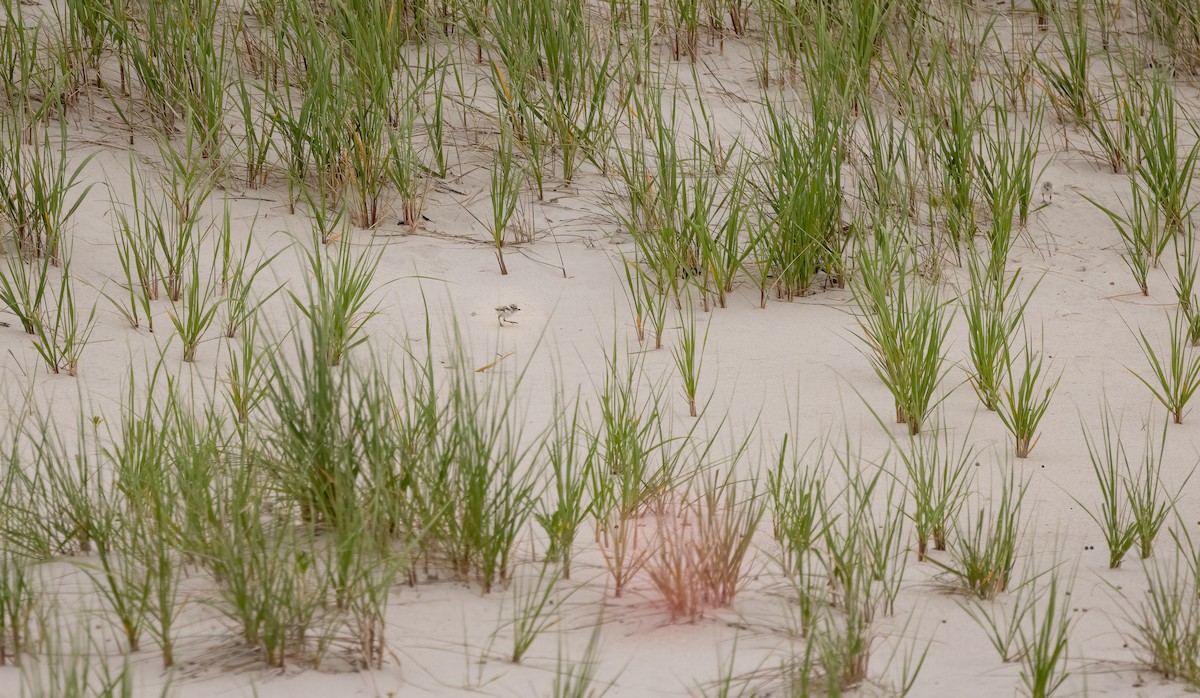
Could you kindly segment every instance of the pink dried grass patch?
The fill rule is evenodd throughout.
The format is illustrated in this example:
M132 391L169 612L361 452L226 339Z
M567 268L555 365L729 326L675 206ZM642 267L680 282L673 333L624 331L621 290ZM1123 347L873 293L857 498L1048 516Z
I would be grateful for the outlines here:
M753 538L765 509L752 485L748 496L741 497L737 484L729 479L714 479L703 482L700 494L691 500L686 493L674 506L664 506L657 517L658 527L657 546L646 562L647 572L674 619L699 620L707 609L730 606L745 582L745 569Z

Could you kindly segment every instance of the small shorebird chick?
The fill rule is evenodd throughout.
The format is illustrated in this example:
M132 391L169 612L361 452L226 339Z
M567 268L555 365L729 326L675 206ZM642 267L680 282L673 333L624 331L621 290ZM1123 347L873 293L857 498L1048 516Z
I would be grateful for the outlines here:
M1043 204L1047 204L1051 203L1054 192L1054 188L1052 182L1047 180L1042 183L1041 192L1042 200Z
M510 318L521 310L516 304L509 304L507 305L496 307L497 316L500 326L504 326L507 321L510 324L517 324L516 322L508 318Z

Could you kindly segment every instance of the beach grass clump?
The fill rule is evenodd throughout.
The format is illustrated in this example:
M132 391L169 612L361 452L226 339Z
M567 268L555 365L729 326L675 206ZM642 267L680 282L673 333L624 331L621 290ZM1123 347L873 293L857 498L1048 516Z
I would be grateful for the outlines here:
M140 101L135 105L133 89L121 89L129 98L124 106L113 98L119 114L132 131L138 124L138 113L145 113L163 134L170 136L180 130L192 130L197 141L197 153L211 169L219 164L226 139L227 88L232 67L229 46L233 33L222 7L213 3L178 3L157 5L143 9L120 3L113 3L104 14L104 21L123 70L128 70L141 86Z
M813 634L812 641L816 646L816 663L812 668L818 669L819 676L830 693L836 694L859 687L868 679L873 641L873 612L868 602L858 599L850 599L843 612L829 610L822 615L821 622Z
M579 90L584 94L591 93L587 63L594 53L593 44L586 40L591 26L579 2L555 3L539 0L490 8L473 8L474 22L488 31L488 75L497 103L498 116L512 131L516 147L522 152L539 201L544 199L551 150L562 144L555 139L571 128L583 111L583 102L571 104L555 103L558 98L579 99L580 93L568 98L569 93ZM573 159L575 138L570 136L566 147ZM580 111L564 113L563 108L579 107Z
M1034 698L1048 698L1056 693L1070 676L1067 666L1071 631L1074 624L1071 614L1070 596L1074 580L1065 582L1060 578L1058 570L1049 572L1050 577L1047 586L1032 603L1024 623L1018 628L1017 645L1021 663L1021 681L1029 695Z
M1017 458L1026 458L1036 445L1039 438L1038 428L1048 409L1061 377L1050 380L1049 376L1044 374L1044 360L1042 351L1034 350L1027 337L1024 346L1016 353L1021 359L1019 366L1016 358L1010 353L1006 360L1008 367L1007 384L997 412L1005 426L1013 434L1015 441L1014 452Z
M1123 214L1104 206L1089 198L1088 200L1105 213L1116 228L1121 238L1125 251L1123 259L1143 295L1149 295L1149 276L1151 268L1157 268L1162 254L1172 237L1162 223L1160 209L1155 206L1151 196L1137 179L1131 179L1131 202Z
M73 450L90 454L96 449L82 416L76 426L76 439L69 440L64 434L65 427L52 418L49 410L40 409L14 421L9 448L4 454L4 470L1 490L11 501L23 503L9 508L3 521L7 549L33 562L44 561L59 555L91 554L104 506L97 493L98 464L93 457L73 457ZM20 463L28 467L13 467Z
M513 238L510 226L517 209L524 180L520 164L516 162L514 149L513 136L509 128L502 126L500 140L493 159L489 184L489 198L491 206L491 215L488 221L488 227L501 275L508 275L504 257L504 249Z
M1038 67L1058 110L1076 124L1086 127L1092 115L1090 94L1092 53L1089 37L1089 15L1082 0L1077 0L1061 10L1049 13L1054 25L1060 56L1050 60L1038 59Z
M821 532L820 552L815 557L822 575L817 584L828 588L824 593L811 587L800 587L801 598L815 594L801 604L801 633L809 635L805 659L799 670L803 675L802 686L815 680L824 684L834 693L851 689L867 680L876 634L874 626L877 614L895 614L895 600L904 576L904 511L897 501L899 490L883 469L865 465L848 439L842 446L832 451L841 475L845 477L845 486L830 503L835 512Z
M202 559L219 583L216 606L236 630L242 641L258 652L268 667L284 667L289 660L318 662L329 646L329 629L321 622L320 613L329 591L327 567L314 563L312 552L316 546L312 528L265 516L259 487L248 474L239 474L235 471L218 475L218 486L208 504L210 515L223 524L209 529Z
M391 586L409 563L410 531L395 524L407 519L396 511L407 507L403 490L387 489L394 477L396 450L386 393L370 365L353 374L349 367L330 367L312 346L297 338L294 357L281 359L278 352L263 359L270 387L261 398L266 413L249 427L239 425L241 438L229 438L225 415L212 409L193 416L187 403L173 397L162 414L148 407L126 439L143 461L126 487L138 483L150 527L139 537L147 544L140 560L150 585L152 630L167 655L174 628L180 559L198 561L217 583L213 605L268 666L280 667L292 662L319 664L335 636L349 638L363 667L379 667L385 654L384 611ZM168 425L166 434L153 430L156 421Z
M180 143L163 139L158 144L163 163L161 199L156 204L160 208L151 214L156 220L149 225L155 236L158 276L162 281L168 299L174 302L181 301L187 275L192 267L200 246L209 235L210 225L203 221L205 205L215 189L217 183L210 169L203 163L199 150L204 144L196 131L189 127Z
M1019 290L1020 271L1016 272L1005 280L1002 266L998 271L990 262L984 262L977 254L969 253L967 263L970 286L959 302L967 327L969 363L968 373L971 384L985 408L993 412L1001 406L1005 379L1009 371L1009 363L1017 330L1023 323L1024 312L1038 284L1023 295Z
M1125 484L1125 495L1127 499L1141 559L1145 560L1153 554L1155 541L1169 514L1176 512L1176 505L1195 469L1188 472L1173 493L1165 484L1162 477L1167 435L1167 425L1164 421L1163 427L1157 438L1147 425L1142 457L1137 470L1127 469Z
M115 243L123 278L124 302L106 295L134 329L140 328L143 317L149 330L153 331L153 302L161 296L157 247L165 222L158 207L158 203L147 195L144 180L138 176L132 159L130 165L131 198L127 204L112 203Z
M32 117L36 122L45 119L53 100L42 101L54 93L45 89L48 85L46 78L46 57L41 38L45 30L43 23L31 20L22 9L22 5L14 0L6 0L1 7L3 21L0 25L0 57L5 68L6 83L0 97L4 98L5 109L15 117Z
M135 532L117 522L116 513L110 509L97 528L99 533L94 540L97 563L96 568L88 569L98 596L104 600L108 611L107 617L121 636L127 652L139 652L142 637L149 622L150 603L152 596L151 577L135 550Z
M1097 508L1086 508L1088 515L1101 527L1109 555L1109 569L1117 569L1137 540L1137 532L1133 519L1133 514L1126 498L1127 481L1124 476L1131 471L1127 452L1121 435L1119 422L1115 422L1109 406L1106 402L1102 410L1098 442L1095 435L1084 426L1084 437L1092 467L1100 490L1101 502Z
M5 255L5 269L0 272L0 302L16 317L24 331L31 336L36 334L46 312L45 306L47 297L50 292L50 282L49 259L35 260L25 263L20 255Z
M1188 325L1182 313L1177 312L1169 327L1167 346L1162 352L1156 351L1153 345L1142 330L1138 331L1140 347L1148 362L1150 371L1148 378L1136 372L1132 372L1168 411L1176 424L1182 424L1187 404L1200 386L1200 355L1188 348Z
M667 288L653 278L655 271L647 269L635 260L624 259L623 268L627 294L633 314L635 332L639 343L645 343L647 329L651 330L655 336L654 346L655 350L662 349L667 315Z
M34 592L37 585L34 567L29 559L6 548L0 552L0 620L0 665L20 665L24 654L29 650L30 634L35 606L38 602L38 595Z
M297 333L290 345L263 358L265 394L254 396L266 414L258 435L262 448L250 453L278 493L297 509L303 521L337 528L346 516L348 525L356 525L371 499L365 496L374 482L381 494L404 495L389 488L386 473L394 468L394 449L385 448L395 441L392 424L385 416L395 412L394 402L377 365L330 364L325 355L323 331L311 325L307 333ZM398 498L394 506L402 506L406 500Z
M867 258L860 258L858 283L851 285L860 311L859 323L870 352L873 368L894 398L897 423L907 424L911 434L919 433L930 411L936 406L935 393L946 373L944 349L953 315L938 297L937 289L921 279L902 261L891 274L890 264L880 264Z
M40 126L22 114L2 114L0 118L0 141L3 145L3 152L0 156L0 219L15 242L20 255L26 259L48 257L56 265L67 224L83 202L93 185L83 186L83 171L93 156L84 157L73 164L68 152L67 124L60 121L58 138L52 141L49 126Z
M1110 554L1109 568L1118 568L1126 554L1136 546L1142 560L1152 556L1155 541L1169 514L1173 512L1184 485L1173 493L1163 483L1162 474L1167 432L1165 421L1157 439L1147 425L1142 455L1136 467L1123 442L1119 423L1114 423L1106 404L1102 417L1100 443L1085 431L1085 437L1101 493L1101 505L1098 511L1088 510L1089 515L1102 527ZM1190 480L1191 472L1182 482Z
M950 560L944 563L933 558L934 563L956 578L966 592L981 599L992 599L1009 588L1012 573L1024 535L1022 508L1028 485L1028 481L1019 481L1014 471L1010 470L1007 475L1003 475L999 486L986 505L967 502L964 521L961 517L956 526L956 535L950 547Z
M690 152L679 133L679 95L673 91L667 96L668 87L657 77L632 95L630 129L645 136L618 150L616 166L630 200L628 211L617 214L632 234L642 260L650 269L656 286L673 296L677 307L682 307L685 285L698 288L705 309L716 278L727 286L733 271L729 262L730 244L735 251L741 240L728 237L740 233L742 211L730 211L724 223L719 214L740 188L737 176L717 175L720 165L699 136L692 136Z
M1140 157L1133 170L1134 180L1143 188L1159 211L1164 233L1167 237L1184 233L1196 204L1190 203L1190 185L1200 159L1200 142L1186 148L1180 141L1180 121L1187 118L1186 113L1182 113L1172 85L1160 71L1151 77L1150 85L1132 93L1136 98L1132 107L1126 111L1126 118Z
M360 228L373 228L382 220L387 204L384 196L391 143L390 127L399 122L396 104L405 104L409 95L402 92L404 23L394 20L395 4L380 0L344 0L332 4L327 24L339 58L336 87L349 116L342 151L346 197L351 221Z
M869 622L879 613L894 614L895 595L904 579L906 552L904 544L904 507L898 502L901 492L897 482L889 477L886 470L867 463L856 446L847 438L838 446L827 449L835 463L824 471L842 477L846 485L828 496L827 520L821 522L820 539L811 556L821 576L816 578L829 587L825 602L848 613L864 613L863 620ZM820 608L814 608L811 619L821 620Z
M191 268L183 283L182 296L178 302L174 302L168 316L182 344L184 362L194 362L200 342L215 322L222 302L217 298L212 279L201 277L198 251L194 250L189 256L191 260Z
M358 461L349 459L345 447L348 437L343 432L347 372L330 365L322 355L318 331L313 327L311 344L299 339L295 341L298 356L287 359L270 357L267 403L277 426L266 433L268 450L261 459L279 491L298 504L306 518L318 521L337 517L339 500L349 498L347 490L353 487L360 467Z
M702 335L698 339L695 311L691 304L686 304L686 310L680 312L680 335L678 344L672 347L672 357L679 372L684 396L688 406L689 416L697 418L697 397L702 366L708 339L708 332L711 326L711 315Z
M1196 246L1195 231L1189 226L1187 231L1174 237L1174 246L1176 269L1172 284L1174 288L1179 310L1187 316L1189 326L1193 325L1197 314L1196 310L1195 285L1198 270L1200 270L1200 259L1197 255ZM1195 337L1189 329L1190 339L1194 341Z
M699 58L699 33L702 9L702 0L673 0L669 4L669 16L672 29L672 56L674 60L679 61L685 53L689 58L691 63L695 64Z
M869 626L877 613L892 615L895 611L895 601L905 574L905 513L901 499L903 495L899 483L888 475L886 454L881 469L867 462L847 436L840 446L830 450L839 474L844 477L845 486L830 502L830 512L841 513L840 517L831 516L827 525L822 528L822 553L817 558L830 587L829 603L845 612L847 620L860 620Z
M557 656L554 678L550 695L554 698L603 698L614 684L597 681L597 677L601 656L601 645L600 641L603 624L597 620L594 626L587 645L579 660L573 661L567 656L561 640Z
M311 614L297 612L301 588L313 579L296 537L287 537L299 527L267 514L279 499L266 497L260 467L271 465L253 452L225 447L221 418L212 412L199 419L186 417L176 422L179 438L169 438L175 447L168 450L165 442L158 458L164 466L169 456L172 470L158 474L153 483L161 481L177 502L173 519L178 527L178 545L188 558L198 561L217 581L213 606L229 623L241 641L258 653L268 666L283 666L287 660L303 656L312 622Z
M311 326L315 339L320 340L320 357L332 366L340 365L349 352L366 341L365 324L375 313L369 306L374 276L382 257L382 250L369 246L357 249L350 240L341 239L332 251L314 239L304 254L309 273L305 277L308 298L303 300L293 292L289 292L290 297ZM320 231L314 230L314 238Z
M261 256L256 262L252 262L251 253L255 238L256 216L247 227L245 244L239 252L233 245L234 232L230 209L227 203L222 219L214 252L213 267L220 270L214 282L217 286L216 293L224 310L222 314L221 333L226 339L232 339L246 333L262 306L282 289L281 285L266 293L254 295L254 284L277 257L283 253L282 249L272 254Z
M544 28L550 4L543 1L502 6L492 11L481 3L469 3L466 9L469 23L475 25L480 42L478 60L488 71L488 77L493 86L500 118L509 122L515 137L523 142L530 135L528 131L541 125L535 120L530 120L528 105L533 99L532 84L536 78L534 71L541 57L536 35L538 30Z
M262 342L260 325L256 321L248 324L237 346L230 346L226 377L227 383L224 393L235 424L245 426L266 395L266 360L270 347Z
M520 44L527 47L534 38L533 50L540 53L544 79L531 82L529 98L533 103L532 115L544 124L551 146L561 163L561 179L567 183L572 182L580 165L587 161L602 170L606 151L615 134L610 102L614 94L610 88L616 80L623 53L618 43L601 40L602 34L594 26L586 4L581 2L549 2L543 1L528 3L537 29L520 35ZM497 35L499 41L517 37Z
M562 579L570 580L577 535L591 511L591 503L585 500L587 485L593 476L592 470L597 464L596 453L599 442L587 435L580 411L580 400L578 394L570 408L559 404L543 446L545 456L549 462L553 486L546 488L554 495L551 503L543 500L539 511L535 512L534 517L545 532L548 540L547 559L560 564Z
M449 58L439 58L431 46L411 47L405 40L413 31L411 6L400 12L393 4L374 0L341 0L322 7L288 2L266 36L267 51L280 63L261 87L265 123L256 118L245 130L248 136L276 132L273 147L284 167L288 183L290 208L303 198L315 196L325 205L340 209L355 227L371 229L381 224L399 198L401 222L417 225L426 189L422 178L426 168L416 145L418 120L425 124L436 163L435 172L446 172L441 100L427 114L422 103L430 89L442 97ZM246 154L247 163L257 163L260 150ZM243 113L252 115L257 106L242 107Z
M712 447L715 436L698 444L693 439L698 419L684 434L673 434L662 400L661 388L654 384L644 385L646 378L640 358L622 363L615 347L606 351L604 383L598 387L599 421L593 428L592 436L597 442L597 459L588 488L597 543L614 583L613 594L620 597L654 552L653 537L641 531L640 519L647 510L670 495L687 464L700 464Z
M941 218L951 247L956 250L967 241L972 240L977 231L978 172L976 158L976 141L981 130L984 108L974 94L972 80L981 59L979 49L966 51L962 56L956 56L943 46L938 52L941 80L933 84L938 91L936 101L932 101L932 112L919 123L933 137L925 136L938 179L937 204L942 210ZM931 216L934 202L931 200Z
M193 446L195 420L189 420L189 407L170 376L164 378L162 359L151 369L141 390L131 371L118 420L110 425L104 449L94 446L99 462L92 461L83 436L73 457L80 461L80 473L109 472L116 476L110 485L98 478L82 481L95 489L84 509L88 511L89 545L95 552L95 558L76 562L91 579L96 593L109 609L108 617L130 652L137 651L148 634L160 648L164 670L175 663L176 621L180 606L179 593L183 542L174 516L181 480L171 475L172 466L186 462L185 451ZM100 444L98 432L92 438Z
M523 532L535 505L534 494L541 472L528 466L532 451L522 445L511 396L495 385L480 391L473 386L472 376L465 374L452 379L449 413L453 419L451 436L460 442L457 461L452 471L449 514L438 517L436 527L452 563L460 572L471 571L479 580L485 592L507 580L518 537ZM451 447L455 442L448 442L443 448Z
M234 106L242 126L240 137L236 142L235 148L242 161L244 172L242 182L248 189L259 189L265 187L270 173L270 159L275 150L275 138L278 122L270 118L266 105L269 99L265 93L266 86L253 83L254 78L239 66L236 78L232 81Z
M844 123L832 105L822 104L807 121L798 116L785 103L765 102L765 129L769 151L761 172L764 236L757 244L764 246L777 297L789 300L808 295L818 271L842 267L840 259L843 250L841 158Z
M900 448L899 454L908 476L906 487L911 505L908 513L917 541L917 561L926 559L931 541L934 550L945 551L961 511L968 497L973 476L972 465L977 455L970 441L970 430L963 436L961 444L956 446L950 432L943 424L920 435L910 435L907 448Z
M1175 69L1184 74L1192 74L1200 65L1200 4L1193 0L1142 0L1134 5L1137 16L1157 42L1167 50Z
M1040 591L1035 584L1036 577L1032 579L1025 579L1008 592L1008 599L994 599L990 600L974 598L964 602L960 602L960 606L987 635L989 641L1003 662L1008 663L1019 661L1025 650L1019 642L1019 635L1027 620L1032 613Z
M1140 661L1147 667L1169 678L1195 686L1200 686L1200 598L1193 569L1189 569L1188 558L1192 553L1191 549L1183 550L1177 547L1172 558L1164 562L1146 565L1145 571L1148 587L1143 597L1130 612L1130 619L1133 625L1131 640Z
M781 547L779 562L783 572L790 577L801 578L808 572L812 556L823 537L825 529L833 515L829 511L825 484L828 474L819 467L805 466L809 450L800 451L786 434L780 446L778 459L768 473L766 491L771 507L774 537Z
M1130 99L1129 90L1117 74L1117 68L1110 60L1108 67L1112 77L1110 83L1111 91L1106 97L1089 90L1088 97L1091 114L1084 126L1103 155L1105 161L1113 174L1125 173L1136 161L1136 146L1133 134L1133 122L1126 118L1125 113L1130 107Z
M870 217L899 217L907 214L912 206L912 199L916 194L915 182L918 175L912 150L912 141L915 137L915 116L909 112L900 123L894 123L889 114L867 103L861 111L860 125L866 137L866 145L861 147L861 156L865 163L866 172L862 176L859 187L861 196L872 204Z
M1025 123L1018 130L1008 109L998 104L992 111L996 119L990 128L981 128L979 134L981 147L976 166L979 185L991 216L988 234L993 264L1002 268L1002 261L1006 261L1014 239L1014 219L1023 227L1027 225L1033 202L1034 184L1049 163L1044 164L1040 170L1036 168L1044 111L1039 105L1030 109Z
M771 64L773 57L780 65L780 83L795 77L804 50L807 28L808 17L804 11L808 8L800 4L783 0L769 0L762 4L762 21L764 29L764 44L759 62L759 79L765 86L771 83Z
M406 478L393 467L382 472L390 472L400 495L413 503L412 523L423 532L419 542L422 551L443 563L457 577L477 581L485 594L508 581L518 540L532 521L538 504L539 486L546 480L541 460L536 457L542 451L541 439L523 439L522 420L515 403L515 392L527 367L520 368L513 383L501 374L490 372L480 382L458 327L450 327L447 340L453 368L443 379L434 356L409 356L404 382L407 413L401 418L398 442L411 457L411 476ZM380 381L376 399L391 400L386 381Z
M556 594L560 571L551 569L552 565L548 563L541 566L538 576L531 583L519 578L512 583L513 597L513 608L512 617L507 624L512 630L512 651L508 659L514 664L519 664L526 656L536 639L558 622L562 605L571 594Z
M429 190L429 185L424 175L427 169L414 143L417 113L415 107L403 111L396 128L389 132L388 158L385 165L387 176L395 190L399 201L400 212L397 222L414 230L421 224L424 209ZM446 60L435 65L444 68ZM441 123L439 118L435 123Z
M717 183L725 191L715 204L716 212L707 211L701 208L694 209L699 213L710 214L695 217L700 253L703 260L703 274L701 288L703 303L707 307L709 294L716 296L717 307L728 308L728 295L733 292L739 275L746 267L754 246L751 241L752 203L748 167L735 166L735 172ZM714 226L712 219L719 216L722 211L725 219ZM702 150L698 148L698 156L703 158Z
M43 312L35 319L33 345L49 371L54 374L64 373L69 376L76 376L83 351L88 344L95 326L95 304L86 313L78 304L75 293L76 280L71 275L70 263L64 254L60 262L61 267L57 284L48 288ZM49 274L44 264L38 275L43 279Z
M16 316L23 330L31 336L32 345L50 373L76 376L81 356L95 326L95 305L85 314L76 301L75 288L76 281L71 275L69 258L60 251L56 281L51 257L47 256L25 260L21 254L6 254L0 273L0 304Z
M120 662L119 669L114 670L104 652L101 641L93 634L91 626L77 623L77 619L62 610L48 611L40 621L43 627L43 650L23 663L19 672L20 695L30 698L85 698L89 696L128 696L134 694L135 684L131 660L127 657ZM160 698L170 696L169 686L159 693Z

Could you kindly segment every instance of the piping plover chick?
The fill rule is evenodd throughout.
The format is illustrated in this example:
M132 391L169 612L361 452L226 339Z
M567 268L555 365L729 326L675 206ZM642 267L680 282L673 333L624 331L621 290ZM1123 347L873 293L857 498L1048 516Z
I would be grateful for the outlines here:
M1047 204L1051 203L1054 192L1054 188L1052 182L1047 180L1042 183L1041 188L1042 204Z
M521 310L515 303L496 307L497 316L500 326L504 326L507 321L510 324L518 324L510 318Z

